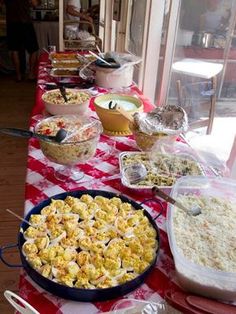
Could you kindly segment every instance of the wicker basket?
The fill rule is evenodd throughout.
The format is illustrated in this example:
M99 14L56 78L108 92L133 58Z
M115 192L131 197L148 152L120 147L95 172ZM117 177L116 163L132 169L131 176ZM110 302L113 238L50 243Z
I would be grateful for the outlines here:
M101 50L102 48L102 41L95 33L94 25L92 23L85 21L75 21L67 20L65 21L64 22L64 50L77 50L81 51L90 50L97 50L96 46L98 46ZM65 38L65 29L67 25L72 25L76 26L77 25L80 30L87 30L93 38L94 39L89 40L79 39L71 39Z
M150 135L142 132L135 127L135 125L130 125L134 138L139 149L143 151L147 151L151 150L154 144L160 139L168 135L168 134L161 132L159 132L153 135Z

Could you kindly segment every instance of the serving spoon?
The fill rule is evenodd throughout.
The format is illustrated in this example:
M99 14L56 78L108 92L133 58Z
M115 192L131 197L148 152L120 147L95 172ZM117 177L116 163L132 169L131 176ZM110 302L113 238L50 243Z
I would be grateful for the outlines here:
M189 209L183 205L183 204L178 201L174 199L170 196L161 190L156 186L155 185L152 189L152 193L153 191L154 195L156 195L163 199L167 202L172 204L183 210L190 215L195 216L201 214L201 208L198 206L193 206L193 207Z
M20 137L29 138L33 137L36 138L46 141L51 142L55 142L59 143L63 141L66 137L67 136L67 132L65 129L61 129L57 132L55 136L46 135L32 132L32 131L14 128L0 128L0 132L9 135L18 136Z
M58 85L59 90L61 94L61 95L66 103L67 101L68 103L68 100L66 94L66 88L64 86L60 85Z

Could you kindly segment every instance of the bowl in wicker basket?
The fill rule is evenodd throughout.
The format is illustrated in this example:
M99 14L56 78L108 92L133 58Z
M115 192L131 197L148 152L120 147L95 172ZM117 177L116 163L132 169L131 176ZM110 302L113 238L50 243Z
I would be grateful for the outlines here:
M140 150L145 151L151 150L151 149L156 142L157 141L160 139L161 139L166 136L168 136L168 134L161 132L156 133L151 135L141 132L135 125L130 125L130 129L131 129L135 140L137 145Z

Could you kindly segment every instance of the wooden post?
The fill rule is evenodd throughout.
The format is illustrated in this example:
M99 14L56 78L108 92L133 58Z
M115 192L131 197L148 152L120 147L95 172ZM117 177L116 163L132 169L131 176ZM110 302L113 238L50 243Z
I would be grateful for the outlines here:
M209 121L206 134L211 134L213 125L214 118L215 114L216 98L216 91L217 81L217 77L215 76L213 76L211 80L212 80L212 90L214 91L212 95L211 94L211 98L210 102L211 102L209 114Z

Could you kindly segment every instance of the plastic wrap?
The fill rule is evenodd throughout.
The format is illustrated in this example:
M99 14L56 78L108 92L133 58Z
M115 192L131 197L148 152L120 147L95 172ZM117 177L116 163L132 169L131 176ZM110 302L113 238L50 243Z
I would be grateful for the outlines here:
M98 120L85 117L81 117L77 115L59 115L57 116L49 117L40 121L36 126L36 132L38 133L50 135L54 135L62 128L66 130L67 134L66 138L61 143L82 142L100 134L102 129L101 124Z
M165 301L163 300L158 302L142 300L130 299L122 299L115 303L111 310L112 311L107 312L107 314L160 314L176 314L180 313L179 311L175 309L171 306Z
M116 70L119 71L125 67L128 66L134 65L139 63L143 60L142 59L136 56L129 54L125 53L111 52L106 52L104 56L105 59L114 59L116 63L120 65L119 69Z
M154 144L150 153L150 160L154 160L158 153L162 153L170 155L174 155L185 158L193 160L201 167L207 175L214 176L228 176L229 171L227 167L226 162L217 158L212 152L208 151L207 154L200 149L196 147L192 147L189 142L183 143L179 141L171 141L167 139L169 138L165 138L160 140ZM187 175L195 175L191 173Z
M193 150L194 150L201 162L208 166L215 174L216 175L224 176L228 176L230 175L230 171L228 168L226 163L228 156L224 149L222 144L217 137L216 137L209 135L206 135L202 136L196 136L189 141L187 141L188 145L191 146Z
M102 129L101 124L99 120L84 117L80 117L79 115L67 115L63 116L53 116L42 120L37 123L35 127L35 132L37 133L49 135L55 135L60 129L64 129L67 133L67 135L63 141L59 143L52 143L40 140L40 146L43 153L48 159L58 164L65 165L73 165L79 162L83 162L89 159L95 154L97 145Z

